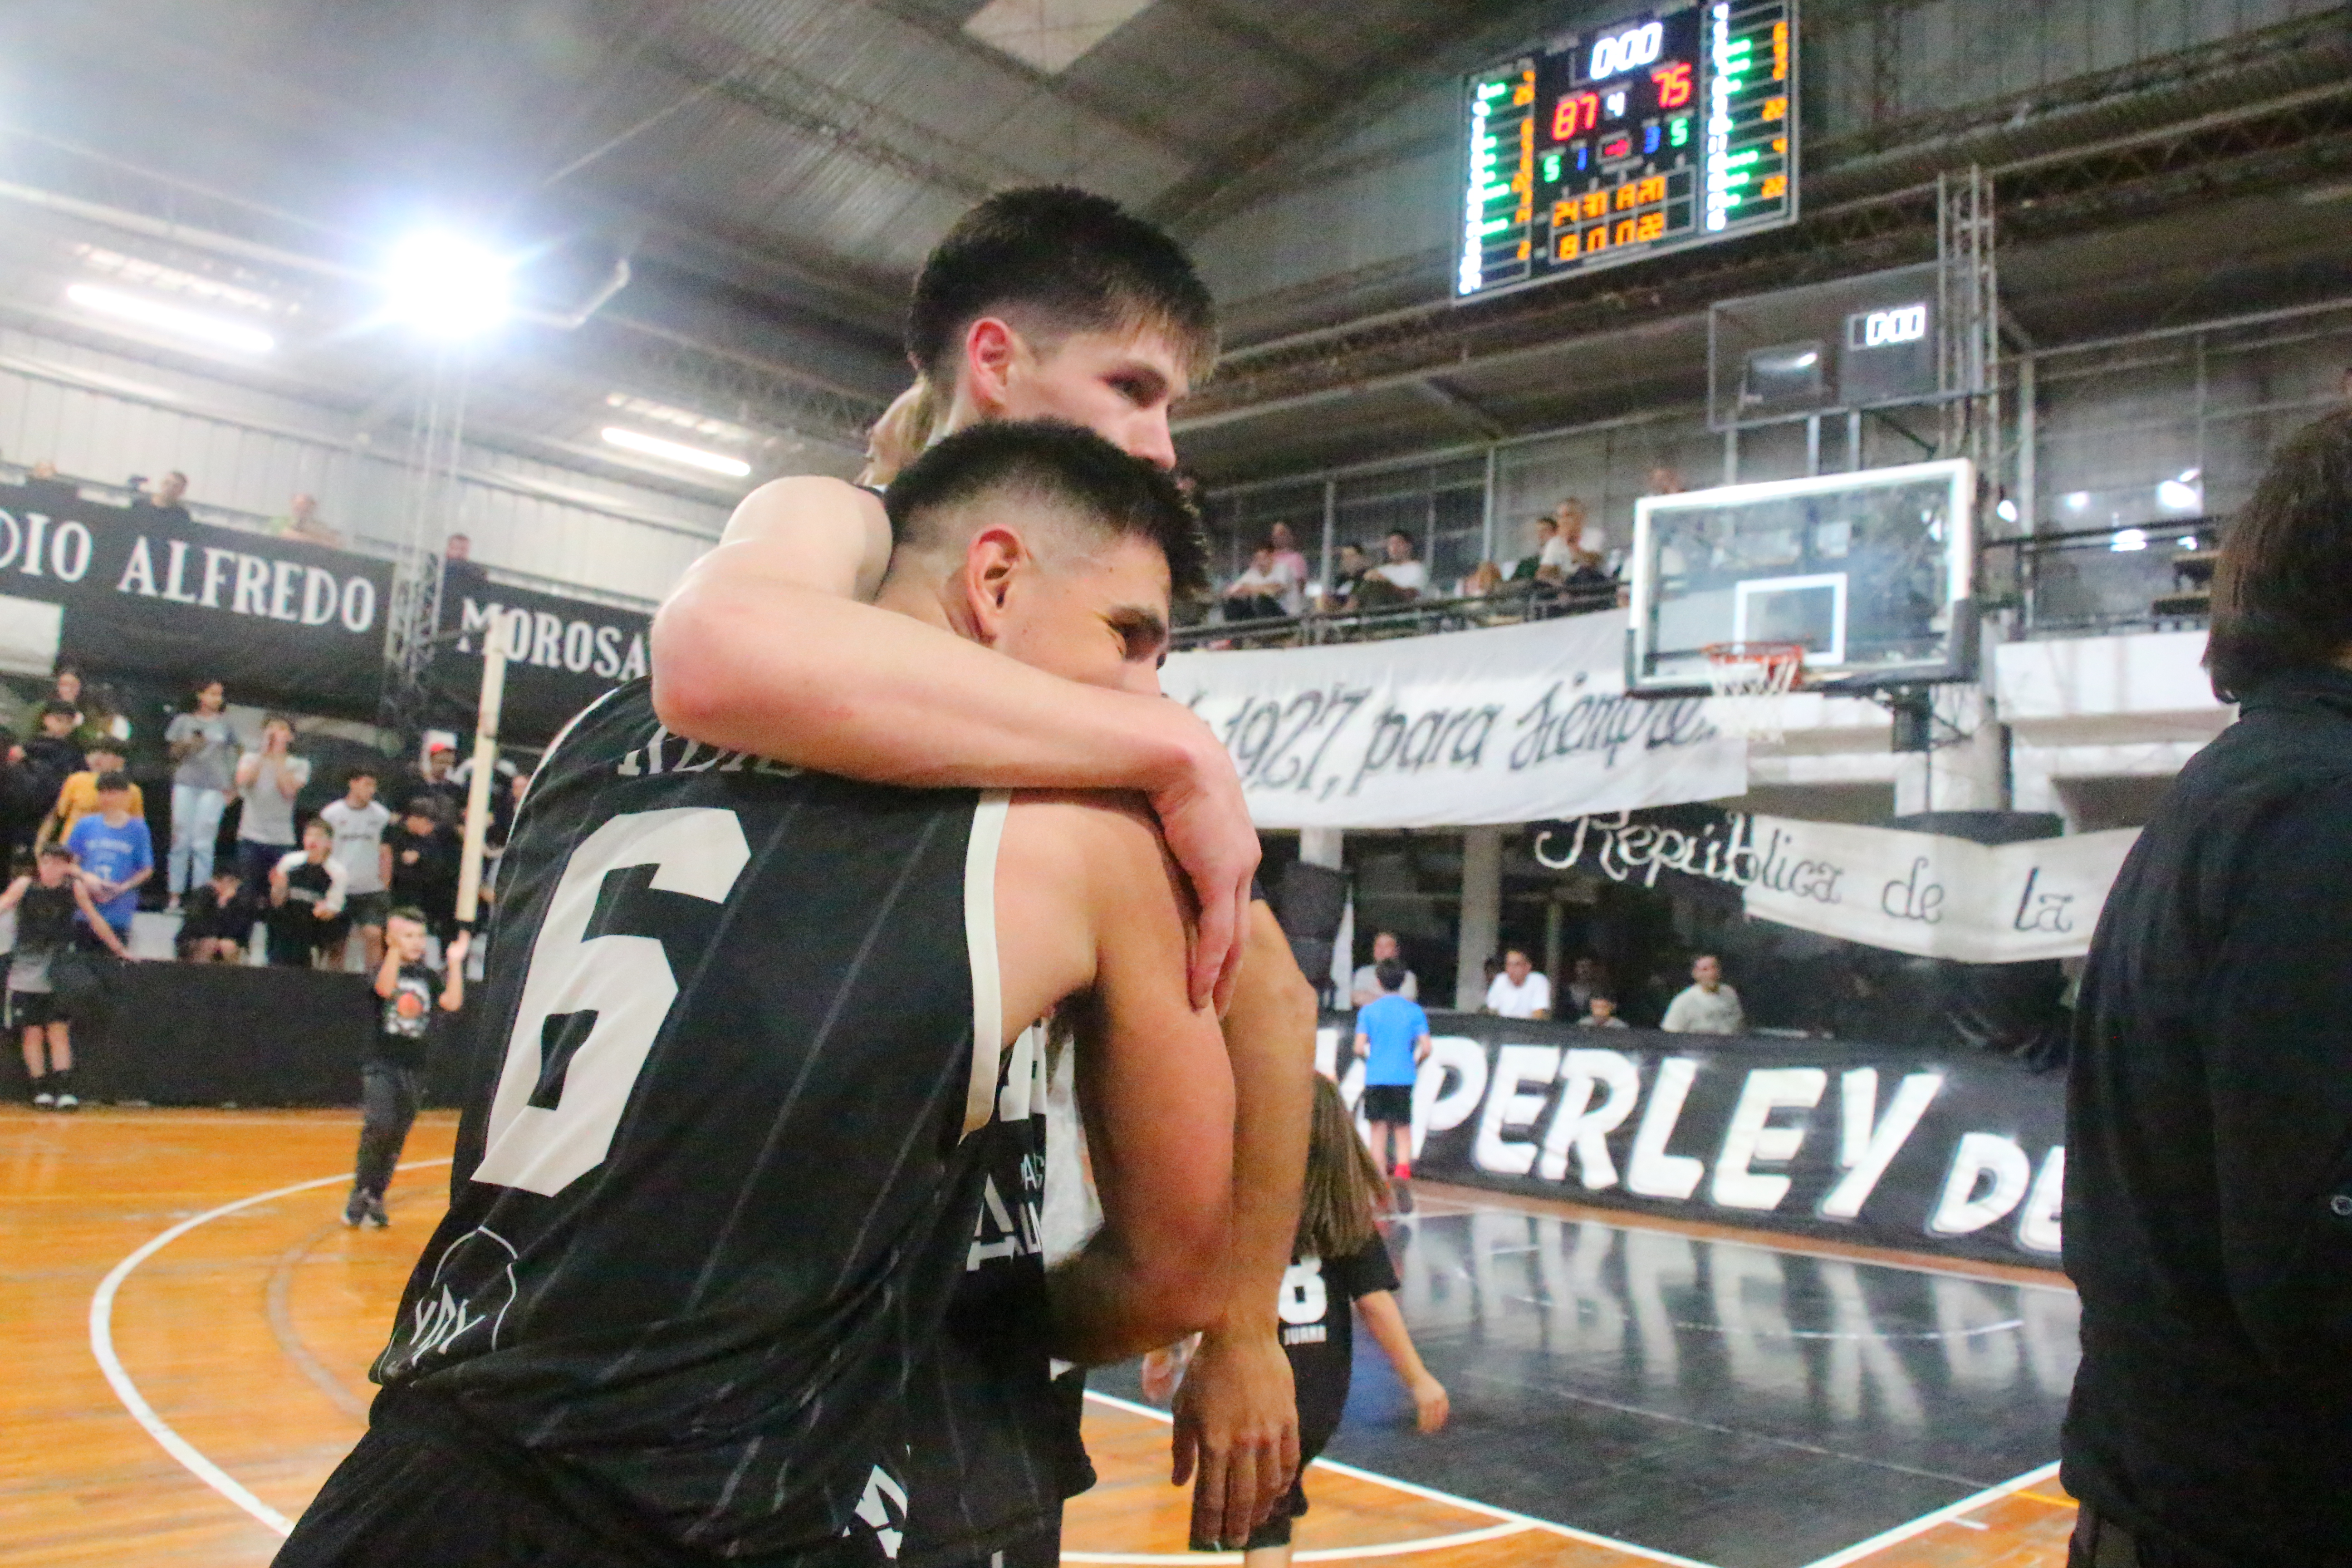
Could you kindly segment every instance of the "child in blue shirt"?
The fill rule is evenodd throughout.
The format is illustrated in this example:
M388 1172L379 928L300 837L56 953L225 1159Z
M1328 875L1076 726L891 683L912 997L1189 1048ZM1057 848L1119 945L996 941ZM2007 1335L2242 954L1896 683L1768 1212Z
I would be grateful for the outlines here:
M1372 1152L1381 1166L1400 1181L1410 1178L1412 1100L1419 1065L1431 1053L1431 1037L1426 1014L1417 1003L1400 994L1407 973L1402 963L1388 959L1374 971L1383 994L1357 1012L1355 1051L1367 1061L1362 1107L1370 1130Z
M104 921L118 939L127 942L139 901L138 889L151 877L154 867L152 838L147 823L131 812L131 780L121 772L109 772L97 779L98 811L76 821L65 842L76 858L79 876Z

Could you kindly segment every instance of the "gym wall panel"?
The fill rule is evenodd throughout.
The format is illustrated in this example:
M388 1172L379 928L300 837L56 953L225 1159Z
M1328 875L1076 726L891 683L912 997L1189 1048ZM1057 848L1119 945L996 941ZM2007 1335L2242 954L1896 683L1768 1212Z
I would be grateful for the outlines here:
M404 415L361 437L350 413L19 331L0 331L0 459L26 466L47 459L71 479L111 487L179 469L190 475L189 504L205 520L250 526L284 514L297 491L317 495L322 518L364 552L394 554L407 534L410 480L404 460L410 430ZM718 491L708 503L495 449L469 446L452 517L427 532L468 531L484 564L636 604L658 597L720 533L730 507Z

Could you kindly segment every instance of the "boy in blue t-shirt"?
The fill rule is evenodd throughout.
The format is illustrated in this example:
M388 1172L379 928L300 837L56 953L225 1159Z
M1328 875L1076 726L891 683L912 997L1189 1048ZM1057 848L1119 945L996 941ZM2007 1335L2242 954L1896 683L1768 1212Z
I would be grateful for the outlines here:
M147 823L131 812L131 780L121 772L109 772L97 779L98 811L76 821L65 842L77 858L79 876L103 919L118 938L127 942L138 904L138 889L152 875L154 866L152 839Z
M1377 964L1375 974L1383 994L1357 1012L1355 1053L1367 1060L1362 1108L1370 1126L1372 1152L1382 1168L1400 1180L1410 1179L1412 1099L1419 1065L1432 1051L1427 1015L1417 1003L1400 994L1408 972L1393 958Z

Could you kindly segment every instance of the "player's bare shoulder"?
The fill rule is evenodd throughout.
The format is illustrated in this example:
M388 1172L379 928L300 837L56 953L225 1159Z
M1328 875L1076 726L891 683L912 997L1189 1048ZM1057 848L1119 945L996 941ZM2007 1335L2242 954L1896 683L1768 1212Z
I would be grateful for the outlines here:
M888 563L891 542L889 523L880 498L874 491L836 478L802 474L771 479L750 493L736 506L718 545L688 568L688 581L717 574L756 574L844 595L870 598Z
M996 902L1009 1009L1054 1004L1093 984L1102 952L1109 944L1131 942L1139 930L1181 951L1192 910L1188 886L1167 851L1157 821L1141 797L1115 792L1016 792L1007 813L998 862Z

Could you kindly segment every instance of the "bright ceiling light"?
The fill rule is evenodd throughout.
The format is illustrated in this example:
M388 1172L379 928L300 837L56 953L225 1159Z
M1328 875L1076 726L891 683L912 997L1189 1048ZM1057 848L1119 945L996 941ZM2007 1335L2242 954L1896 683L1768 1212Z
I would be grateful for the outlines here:
M409 237L394 249L385 276L392 312L396 318L432 336L454 339L478 335L502 322L509 312L509 263L488 249L444 231L426 231Z
M600 434L604 442L624 449L736 479L748 477L751 467L742 459L708 451L622 427L604 427Z
M2128 552L2143 551L2148 547L2148 539L2145 530L2138 528L2127 528L2118 531L2112 538L2109 549L2115 552Z
M2176 479L2168 479L2159 482L2156 488L2156 497L2160 507L2167 510L2177 512L2193 512L2200 510L2204 503L2199 469L2191 468Z
M257 327L197 311L146 297L93 284L76 283L67 287L67 300L85 310L132 321L169 333L248 353L268 353L277 345L271 334Z
M2020 510L2015 501L2010 498L2004 497L1998 501L1995 509L1997 516L2003 521L2013 524L2020 519Z

